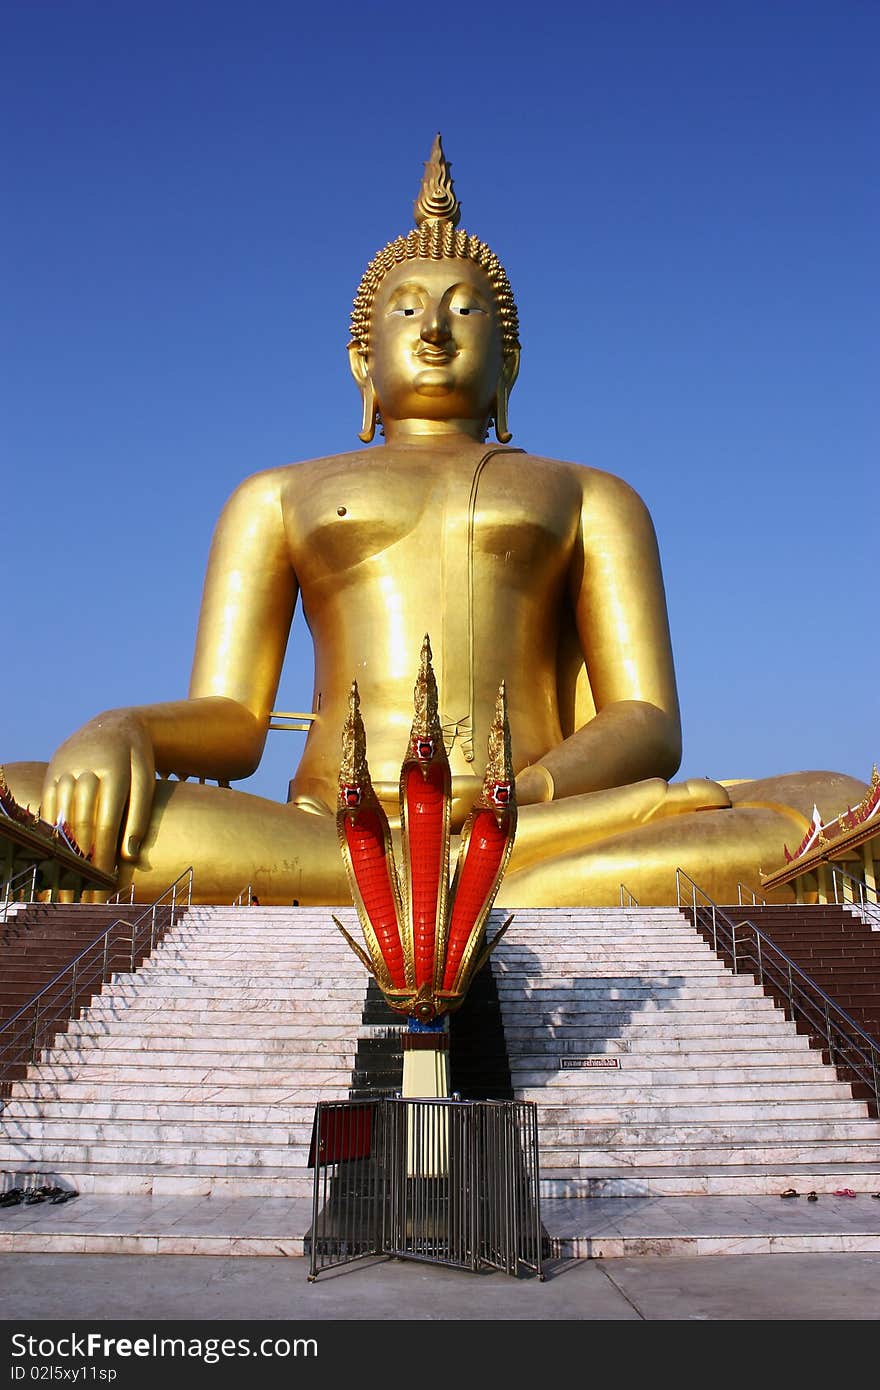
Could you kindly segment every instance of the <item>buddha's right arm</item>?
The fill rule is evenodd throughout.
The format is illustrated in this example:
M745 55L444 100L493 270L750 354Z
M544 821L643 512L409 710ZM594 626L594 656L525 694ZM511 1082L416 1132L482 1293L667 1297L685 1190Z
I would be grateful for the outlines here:
M250 775L258 765L266 737L297 594L281 516L279 473L270 472L246 480L227 503L214 535L204 590L188 699L108 711L91 720L61 745L49 765L43 787L42 816L50 821L68 820L83 850L93 849L98 867L113 869L121 837L121 857L135 860L151 818L156 772L229 781Z

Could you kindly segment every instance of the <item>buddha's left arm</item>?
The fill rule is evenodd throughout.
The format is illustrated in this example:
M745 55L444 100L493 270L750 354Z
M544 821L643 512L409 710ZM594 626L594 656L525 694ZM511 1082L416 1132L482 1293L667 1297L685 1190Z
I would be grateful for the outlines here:
M594 718L517 777L517 795L522 804L613 787L654 777L670 778L677 770L681 755L681 728L664 588L655 531L645 504L627 484L610 475L586 470L579 538L573 553L569 578L571 601L597 712Z

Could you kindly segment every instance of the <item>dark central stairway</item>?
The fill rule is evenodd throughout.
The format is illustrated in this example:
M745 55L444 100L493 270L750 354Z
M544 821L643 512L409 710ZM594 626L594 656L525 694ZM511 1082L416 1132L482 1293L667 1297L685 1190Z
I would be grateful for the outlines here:
M475 977L461 1008L450 1016L450 1091L465 1100L476 1099L510 1100L513 1094L498 991L491 965L487 962ZM365 1099L378 1096L393 1096L401 1091L403 1070L401 1035L407 1025L385 1002L375 981L370 978L362 1016L363 1035L359 1036L350 1092L350 1099Z

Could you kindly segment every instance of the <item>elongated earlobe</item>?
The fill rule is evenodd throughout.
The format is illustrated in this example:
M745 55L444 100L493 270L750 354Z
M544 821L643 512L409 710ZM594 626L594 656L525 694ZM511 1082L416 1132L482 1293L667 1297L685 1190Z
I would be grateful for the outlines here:
M513 436L508 426L508 405L510 393L518 375L520 357L519 350L516 349L506 354L499 377L494 412L494 424L496 439L501 443L508 443Z
M365 356L357 344L351 343L348 349L350 369L361 394L363 406L362 425L358 436L366 444L374 439L377 416L377 404L375 391L369 373Z
M367 378L362 388L363 413L361 429L359 435L361 441L367 443L374 439L377 414L375 392L371 380Z

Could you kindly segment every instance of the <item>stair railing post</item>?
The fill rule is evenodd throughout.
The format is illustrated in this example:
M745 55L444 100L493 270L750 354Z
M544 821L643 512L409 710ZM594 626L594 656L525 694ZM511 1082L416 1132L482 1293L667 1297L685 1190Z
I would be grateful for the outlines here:
M834 1065L834 1046L829 1011L827 1003L824 1004L825 1030L826 1036L828 1040L829 1054L829 1062Z
M70 1012L72 1017L75 1011L76 1001L77 969L77 962L74 961L72 969Z
M32 1033L31 1060L36 1061L38 1053L38 1036L39 1028L40 1006L38 998L34 1005L34 1020Z
M102 972L102 983L109 979L108 973L109 943L110 932L109 929L104 935Z
M758 975L759 983L763 986L763 964L761 938L760 934L756 933L757 960L758 966Z

